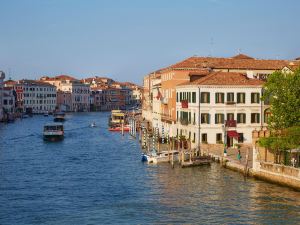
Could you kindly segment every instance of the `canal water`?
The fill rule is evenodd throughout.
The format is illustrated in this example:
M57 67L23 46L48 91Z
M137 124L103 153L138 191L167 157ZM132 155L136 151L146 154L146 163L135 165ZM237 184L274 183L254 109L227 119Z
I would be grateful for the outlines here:
M218 163L207 167L189 168L183 169L176 167L172 169L169 164L156 166L144 164L140 161L141 151L138 142L127 135L123 137L118 133L111 133L107 131L108 113L79 113L67 115L65 124L65 138L62 142L52 143L43 142L42 135L43 124L52 121L52 117L37 116L17 121L11 124L0 124L0 224L180 224L300 224L300 193L290 189L252 179L244 180L240 174L221 168ZM96 122L97 127L93 128L89 127L91 122Z

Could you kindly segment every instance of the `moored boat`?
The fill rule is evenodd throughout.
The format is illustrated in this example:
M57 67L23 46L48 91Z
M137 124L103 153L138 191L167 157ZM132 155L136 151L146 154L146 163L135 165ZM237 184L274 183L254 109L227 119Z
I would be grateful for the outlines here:
M110 126L108 130L110 131L114 131L118 132L122 131L122 126L112 126L111 128ZM123 131L126 132L130 131L130 127L127 125L126 125L123 127Z
M43 137L45 141L58 141L63 139L64 137L64 128L62 123L49 123L44 126Z
M163 151L158 153L154 152L152 152L148 154L143 154L142 156L142 160L143 162L146 161L149 163L157 164L158 163L169 162L173 160L175 162L179 161L179 151L175 150L170 150L172 151Z

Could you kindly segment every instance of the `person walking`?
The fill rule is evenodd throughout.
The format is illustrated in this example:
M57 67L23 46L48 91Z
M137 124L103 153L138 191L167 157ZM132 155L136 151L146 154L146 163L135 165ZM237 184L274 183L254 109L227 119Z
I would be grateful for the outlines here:
M237 158L241 164L241 158L242 158L241 154L240 149L238 151Z

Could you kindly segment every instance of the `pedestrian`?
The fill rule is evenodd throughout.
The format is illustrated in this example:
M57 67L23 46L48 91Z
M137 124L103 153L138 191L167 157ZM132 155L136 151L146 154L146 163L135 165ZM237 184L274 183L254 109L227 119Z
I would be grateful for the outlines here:
M240 162L241 162L241 158L242 158L240 150L238 150L237 158L239 161Z

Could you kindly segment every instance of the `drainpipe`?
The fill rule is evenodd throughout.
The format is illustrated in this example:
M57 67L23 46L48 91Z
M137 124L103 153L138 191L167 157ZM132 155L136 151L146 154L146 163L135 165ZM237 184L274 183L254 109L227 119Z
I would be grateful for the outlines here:
M200 126L201 120L200 107L201 99L200 90L200 86L198 89L198 94L199 98L198 103L198 151L201 156L200 140Z

